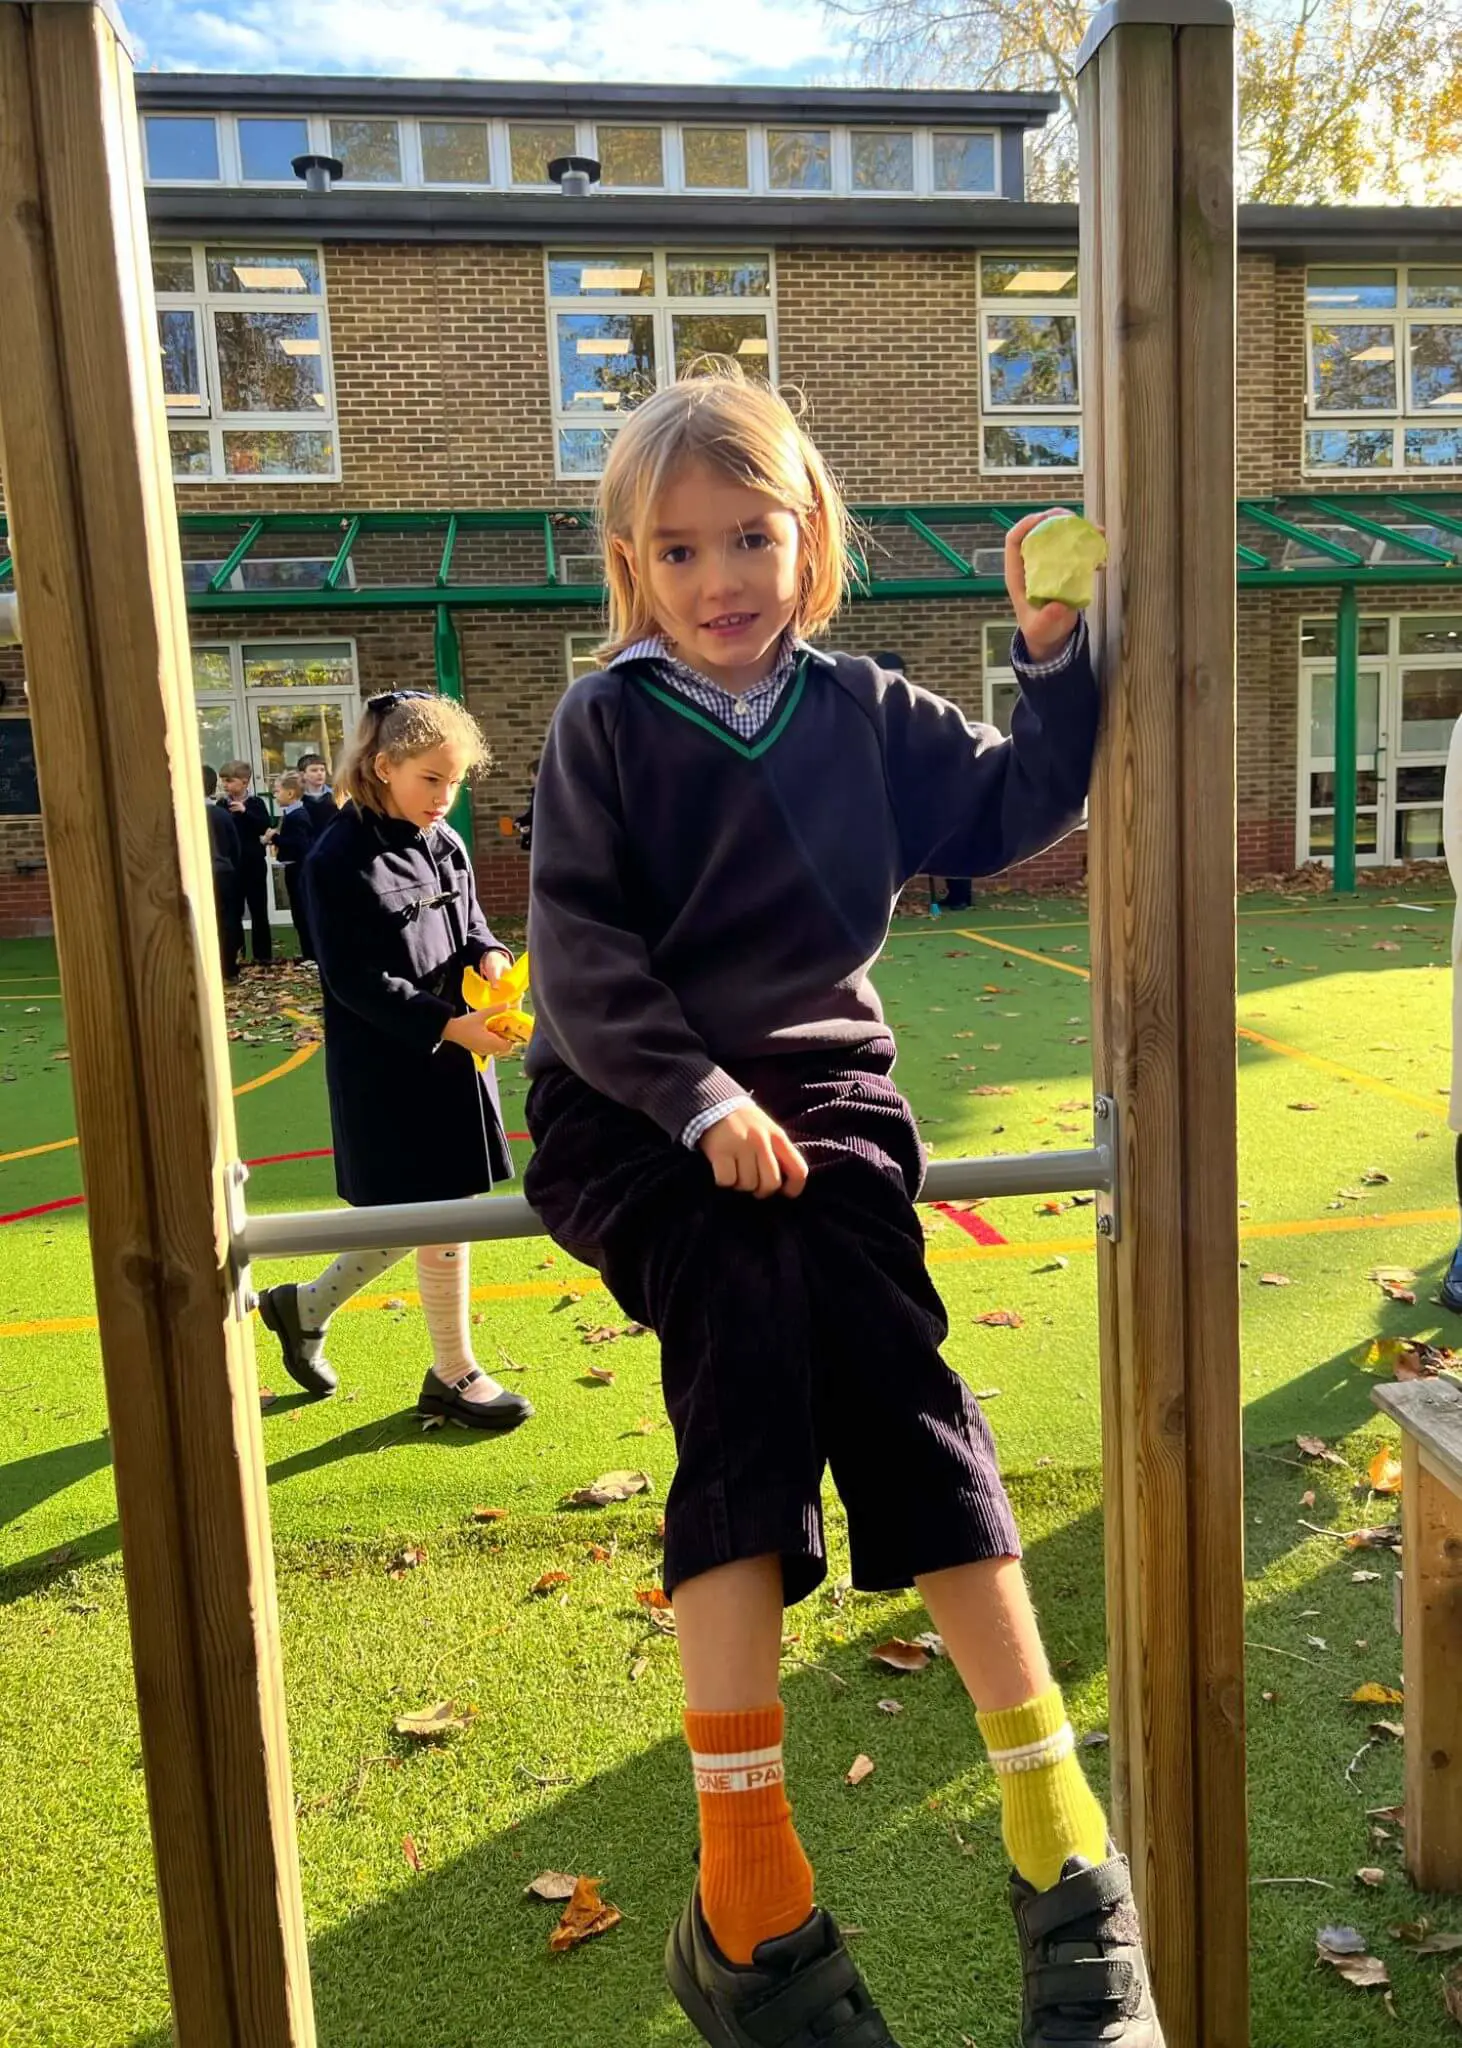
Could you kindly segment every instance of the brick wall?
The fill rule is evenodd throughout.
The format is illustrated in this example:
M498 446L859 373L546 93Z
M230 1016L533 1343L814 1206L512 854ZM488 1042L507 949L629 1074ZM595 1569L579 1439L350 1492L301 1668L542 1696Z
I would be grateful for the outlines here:
M1279 431L1276 407L1275 263L1268 255L1241 255L1238 262L1236 350L1236 441L1238 494L1264 496L1273 493Z

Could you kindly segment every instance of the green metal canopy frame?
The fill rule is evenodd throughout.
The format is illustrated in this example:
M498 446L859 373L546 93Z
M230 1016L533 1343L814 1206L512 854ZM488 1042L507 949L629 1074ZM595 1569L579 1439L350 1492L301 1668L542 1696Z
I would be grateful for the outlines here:
M288 611L432 610L438 680L445 693L460 697L462 669L454 610L598 608L603 602L592 516L583 509L489 511L318 511L181 513L179 523L188 611L200 617ZM1355 764L1359 590L1368 585L1462 587L1462 495L1459 491L1371 492L1241 499L1237 506L1236 582L1240 588L1337 590L1335 887L1346 892L1355 885ZM854 602L1002 597L1004 537L1021 517L1057 502L885 505L857 507L850 594ZM9 554L0 560L0 590L14 586Z

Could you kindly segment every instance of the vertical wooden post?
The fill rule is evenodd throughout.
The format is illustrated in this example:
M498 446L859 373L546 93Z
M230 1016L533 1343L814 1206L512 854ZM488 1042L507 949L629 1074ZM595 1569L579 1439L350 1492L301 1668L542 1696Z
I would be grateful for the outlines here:
M313 2040L253 1351L229 1270L222 1167L236 1155L207 835L202 811L187 631L167 444L130 61L107 6L86 0L0 1L0 424L83 1166L153 1840L177 2040L185 2048L308 2048Z
M1455 1473L1443 1472L1403 1423L1403 1555L1404 1563L1403 1656L1405 1699L1405 1848L1407 1873L1418 1890L1462 1893L1462 1519Z
M1240 2048L1248 2039L1247 1884L1242 1672L1243 1541L1238 1310L1235 1031L1235 241L1233 15L1225 0L1116 0L1096 17L1080 58L1081 238L1086 505L1107 530L1111 555L1092 625L1109 707L1092 803L1091 891L1097 1086L1118 1101L1121 1148L1120 1238L1100 1251L1100 1291L1110 1662L1118 1833L1134 1862L1168 2048Z

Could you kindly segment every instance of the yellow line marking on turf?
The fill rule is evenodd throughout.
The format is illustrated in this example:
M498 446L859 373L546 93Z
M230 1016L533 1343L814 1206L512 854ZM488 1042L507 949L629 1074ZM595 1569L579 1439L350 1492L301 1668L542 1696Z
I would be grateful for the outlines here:
M317 1039L299 1047L285 1061L252 1080L235 1087L232 1092L235 1099L268 1085L302 1066L319 1051L322 1040ZM76 1147L79 1141L73 1137L11 1152L0 1154L0 1165ZM316 1023L316 1019L294 1009L285 1009L280 1014L292 1021L304 1025Z
M992 949L1011 953L1021 958L1074 975L1087 981L1091 978L1090 969L1015 946L1008 945L999 938L988 937L978 932L960 928L957 935L975 941Z
M60 1002L62 998L59 992L38 991L33 993L5 995L0 995L0 1003L36 1003L45 1001Z

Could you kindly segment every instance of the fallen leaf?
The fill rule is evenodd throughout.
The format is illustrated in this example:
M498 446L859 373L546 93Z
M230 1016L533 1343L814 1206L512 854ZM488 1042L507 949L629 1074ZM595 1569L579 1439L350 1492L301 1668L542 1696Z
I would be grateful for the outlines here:
M1443 1978L1443 1999L1448 2015L1462 2027L1462 1967L1453 1967Z
M425 1741L439 1740L468 1726L470 1716L463 1714L452 1701L439 1701L428 1707L398 1716L392 1724L396 1733L414 1740Z
M1372 950L1387 952L1398 952L1402 950L1399 942L1382 940L1373 943Z
M1292 1284L1290 1277L1277 1273L1261 1274L1259 1284L1264 1286L1279 1288L1288 1287Z
M871 1658L891 1669L904 1673L917 1673L927 1669L931 1661L931 1654L923 1645L894 1638L870 1651Z
M980 1084L969 1090L972 1095L978 1097L1013 1097L1017 1092L1016 1088L1008 1085Z
M612 1384L616 1377L614 1369L596 1364L589 1367L587 1377L600 1384Z
M1404 1726L1401 1722L1387 1721L1376 1721L1369 1724L1370 1733L1400 1742L1404 1740Z
M408 1834L403 1838L402 1845L403 1855L413 1871L419 1874L422 1869L422 1860L413 1836Z
M1402 1535L1400 1526L1394 1523L1375 1527L1363 1527L1353 1531L1345 1538L1345 1547L1352 1550L1385 1548L1400 1550Z
M1297 1436L1294 1442L1304 1456L1338 1466L1345 1470L1346 1462L1341 1455L1329 1448L1323 1439L1315 1436Z
M921 1634L914 1639L920 1647L924 1648L935 1658L943 1657L947 1652L943 1637L936 1632L930 1631Z
M658 1611L671 1610L673 1603L662 1587L654 1587L637 1589L635 1593L636 1603L640 1606Z
M1316 1501L1316 1496L1313 1490L1307 1490L1301 1497L1300 1504L1308 1508L1314 1506Z
M1355 1928L1330 1925L1322 1927L1317 1933L1317 1947L1334 1955L1361 1955L1366 1952L1367 1944L1365 1936Z
M1404 1704L1404 1693L1375 1681L1367 1681L1356 1688L1349 1697L1352 1703L1370 1706L1391 1706Z
M509 1512L506 1508L487 1506L478 1506L472 1512L472 1520L476 1523L491 1523L509 1518Z
M1389 1447L1383 1445L1374 1455L1367 1468L1367 1477L1372 1490L1381 1494L1397 1494L1403 1489L1403 1469L1400 1461Z
M617 1328L610 1326L597 1326L582 1333L580 1342L591 1345L618 1342L622 1332Z
M552 1952L563 1952L606 1933L619 1924L622 1916L617 1908L603 1901L599 1889L600 1881L580 1876L560 1921L549 1938Z
M860 1754L854 1761L846 1775L846 1782L851 1786L856 1787L865 1781L875 1770L874 1762L865 1754Z
M1380 1581L1382 1575L1378 1572L1367 1570L1357 1570L1352 1573L1351 1582L1355 1584L1362 1584Z
M1019 1311L1005 1308L998 1308L984 1312L973 1319L976 1324L989 1327L1018 1329L1024 1327L1024 1318Z
M1415 1954L1422 1956L1450 1953L1462 1950L1462 1934L1433 1929L1429 1920L1423 1918L1416 1922L1397 1925L1390 1928L1390 1934Z
M418 1567L425 1562L427 1553L423 1547L412 1546L404 1549L394 1556L388 1569L389 1576L398 1579L404 1576L405 1572Z
M647 1436L655 1433L659 1425L654 1417L641 1417L628 1434L643 1436Z
M1324 1652L1328 1652L1328 1643L1326 1639L1316 1635L1306 1636L1306 1642L1309 1647Z
M900 1715L904 1710L903 1704L897 1700L889 1699L883 1699L876 1703L878 1710L889 1715Z
M529 1591L534 1595L543 1595L560 1586L570 1583L571 1575L565 1571L556 1570L545 1572Z
M1363 1186L1378 1186L1390 1184L1392 1176L1378 1168L1369 1168L1363 1172L1360 1178Z
M1059 1198L1050 1198L1040 1202L1037 1206L1037 1214L1059 1215L1065 1213L1067 1204Z
M613 1560L614 1552L610 1549L601 1545L592 1545L587 1552L588 1559L591 1563L600 1564L608 1564Z
M1416 1298L1414 1290L1395 1281L1382 1281L1381 1286L1382 1292L1391 1300L1403 1305L1415 1305Z
M572 1898L578 1879L574 1876L563 1872L546 1871L537 1876L525 1887L524 1896L532 1896L544 1901L562 1903Z
M1372 1282L1383 1285L1387 1283L1406 1285L1414 1282L1416 1275L1412 1269L1394 1266L1378 1266L1369 1272L1368 1277Z
M629 1669L628 1678L630 1683L637 1683L649 1669L649 1658L641 1656L635 1659Z
M602 1475L590 1486L581 1489L569 1496L569 1504L577 1506L601 1506L630 1499L637 1494L651 1490L652 1482L649 1475L641 1471L615 1470Z
M1355 1877L1358 1882L1369 1888L1378 1888L1387 1882L1387 1873L1382 1869L1374 1867L1362 1867L1355 1872Z
M1110 1738L1107 1732L1099 1730L1088 1731L1079 1741L1078 1749L1093 1749L1109 1746Z
M1304 1112L1317 1112L1320 1108L1319 1103L1308 1101L1298 1101L1288 1104L1288 1108L1293 1111Z

